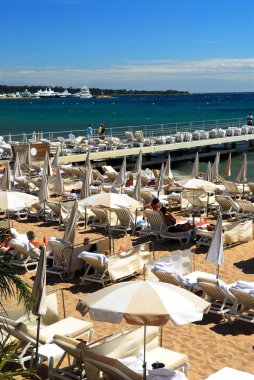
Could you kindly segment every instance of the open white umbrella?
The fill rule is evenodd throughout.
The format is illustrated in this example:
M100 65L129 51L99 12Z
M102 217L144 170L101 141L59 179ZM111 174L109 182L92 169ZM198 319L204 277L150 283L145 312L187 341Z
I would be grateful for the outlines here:
M14 191L1 191L0 194L0 209L3 210L12 211L21 210L34 204L38 202L40 200L36 196L20 192Z
M79 201L79 205L82 206L101 207L110 209L110 208L114 209L115 208L133 208L135 209L141 206L141 204L126 194L108 193L102 193L98 194L92 195L90 197L83 199Z
M228 177L232 176L231 175L231 154L230 152L226 163L226 165L224 171L224 175Z
M190 179L185 179L177 181L177 184L181 186L186 189L195 191L198 190L202 190L206 192L214 192L217 188L217 187L214 183L200 179L197 179L194 178Z
M36 351L36 364L38 360L39 333L40 335L40 318L45 315L47 311L46 296L46 273L47 259L46 250L45 246L42 247L40 255L36 274L33 286L32 293L32 313L38 317L37 324L37 328Z
M134 282L124 282L112 285L85 297L79 301L76 308L83 316L88 312L92 320L115 323L119 323L123 320L130 324L144 326L144 378L146 378L146 326L164 326L168 321L172 321L174 325L179 325L202 320L204 312L209 310L210 304L201 298L182 288L169 284L161 282L143 281L136 281Z
M67 223L65 231L63 241L67 244L73 245L74 243L75 236L76 230L76 226L78 215L78 202L75 200L74 204Z
M116 183L122 186L125 184L126 178L126 157L124 157L123 160L120 170L115 180Z
M164 177L166 177L172 180L174 179L173 174L171 170L171 158L169 153L168 157L165 167L164 173Z
M191 176L192 178L196 178L199 172L199 156L198 151L196 154L194 163L192 169Z
M140 150L137 160L135 164L134 171L135 174L139 174L141 172L142 168L142 151Z
M223 239L222 222L222 217L221 213L219 213L214 233L213 238L206 257L206 261L213 263L217 265L216 274L216 278L219 278L219 265L223 263L224 261Z

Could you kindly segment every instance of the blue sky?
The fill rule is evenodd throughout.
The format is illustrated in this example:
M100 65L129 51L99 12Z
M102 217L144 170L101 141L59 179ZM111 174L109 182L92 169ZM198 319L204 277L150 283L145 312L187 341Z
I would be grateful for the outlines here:
M0 7L0 84L35 84L73 86L80 86L85 83L90 87L99 87L145 89L169 89L188 90L192 92L239 91L254 91L254 32L253 28L254 10L254 0L1 0Z

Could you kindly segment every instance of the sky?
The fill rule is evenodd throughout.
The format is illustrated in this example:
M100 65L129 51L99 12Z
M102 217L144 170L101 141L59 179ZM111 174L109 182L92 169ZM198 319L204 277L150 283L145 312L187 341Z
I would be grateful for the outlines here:
M254 0L0 0L0 84L17 85L45 85L69 87L80 87L85 84L91 87L160 90L170 89L203 92L254 91Z

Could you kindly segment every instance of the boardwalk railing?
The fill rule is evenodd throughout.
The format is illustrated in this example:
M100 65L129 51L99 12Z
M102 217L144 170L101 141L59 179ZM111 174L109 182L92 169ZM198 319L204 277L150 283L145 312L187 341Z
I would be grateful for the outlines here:
M230 119L212 120L187 122L146 125L128 126L109 128L106 127L106 136L117 137L121 139L125 139L125 132L128 131L132 132L139 131L143 131L144 137L149 138L163 136L172 136L179 132L188 132L192 133L197 130L202 131L209 131L213 129L224 129L240 127L246 124L245 119L239 118L234 119ZM12 134L5 135L3 136L6 142L16 142L25 143L30 140L39 141L43 138L48 140L51 142L58 141L62 138L67 138L71 134L75 135L75 137L82 136L87 137L87 128L59 131L54 132L50 131L46 132L36 131L32 133ZM97 128L94 128L94 136L97 137Z

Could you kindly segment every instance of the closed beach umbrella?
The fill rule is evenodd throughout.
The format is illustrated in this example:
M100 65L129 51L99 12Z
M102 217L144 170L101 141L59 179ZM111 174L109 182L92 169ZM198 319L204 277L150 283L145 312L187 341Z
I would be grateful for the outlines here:
M26 163L28 167L28 169L30 169L31 161L31 148L30 144L28 144L26 158Z
M126 194L108 193L102 193L98 194L92 195L87 198L83 199L79 201L79 205L82 206L99 207L106 208L110 209L110 208L114 209L115 208L129 208L136 209L142 206L141 203L138 202Z
M9 132L8 139L8 143L11 143L12 141L12 137L10 133Z
M37 140L37 136L35 130L32 134L32 139L35 143Z
M247 161L246 154L243 154L243 160L242 165L238 173L236 178L236 182L244 184L243 185L243 198L244 196L244 185L247 180Z
M22 176L22 172L20 166L19 155L17 151L16 156L14 163L13 174L14 180L16 177L20 177Z
M115 182L122 186L125 184L126 172L126 157L124 157L123 160L121 167L116 179L115 178Z
M159 193L162 191L163 187L164 170L164 164L162 163L160 171L157 179L156 180L155 185L154 187L158 194L159 197Z
M50 196L49 194L48 183L46 175L44 174L42 177L42 179L39 190L38 195L39 201L45 203L48 199L49 201Z
M54 193L57 194L62 194L64 190L63 181L60 168L58 167L57 166L55 175L53 177L53 185Z
M198 151L196 154L194 163L192 169L191 176L192 178L196 178L199 172L199 156Z
M75 236L76 230L76 226L78 215L78 203L76 199L75 201L67 223L63 239L66 244L73 245L74 243Z
M46 176L52 176L53 174L51 164L49 159L49 155L48 151L46 151L45 156L44 163L43 167L44 173Z
M51 165L52 168L58 168L59 166L59 153L60 153L59 149L60 149L58 145L57 150L54 157L53 161Z
M85 169L87 170L89 177L89 179L90 185L93 181L92 167L91 163L90 158L90 150L89 150L86 157L85 164Z
M27 134L25 133L23 133L23 143L27 143Z
M231 175L231 154L230 152L226 163L226 165L224 171L224 175L228 177L232 176Z
M47 260L46 249L43 245L40 255L36 274L32 291L32 313L38 317L37 328L36 351L36 362L37 364L38 354L39 339L40 329L40 317L46 315L47 310L46 295L46 272Z
M138 174L136 182L133 193L132 194L132 198L139 202L141 201L141 194L140 196L141 188L141 176L142 175Z
M89 197L91 194L90 183L90 179L89 174L87 170L86 169L84 173L83 171L82 182L82 184L80 196L80 199L83 199Z
M140 150L136 163L135 162L134 173L136 173L137 174L141 172L142 168L142 151Z
M31 206L39 201L38 197L28 194L20 192L14 191L4 191L0 192L0 209L3 210L10 210L8 211L16 210L20 210Z
M7 190L11 190L11 172L10 168L9 161L6 161L5 163L5 167L4 174L3 174L1 183L0 188L5 191Z
M212 166L211 173L212 171L212 181L215 180L219 173L219 169L220 157L220 152L217 152L216 155L214 162Z
M223 239L222 222L222 217L221 213L219 213L214 233L213 238L206 257L206 261L213 263L217 265L216 274L216 278L219 278L219 265L223 263L224 261Z
M210 161L209 161L207 166L207 170L205 174L204 180L211 182L212 180L212 169Z
M144 378L146 378L146 326L164 326L168 321L172 321L176 326L202 320L204 312L208 312L210 305L208 302L188 291L182 288L167 283L148 281L136 281L134 282L123 282L109 286L83 298L78 303L76 308L83 316L88 312L92 320L115 323L119 323L124 319L128 324L135 325L144 326Z
M167 161L165 166L164 177L166 177L172 180L174 179L173 174L171 170L171 158L169 153Z

